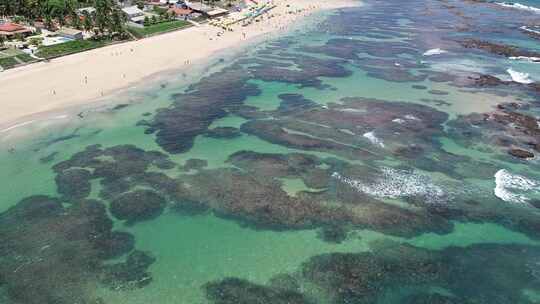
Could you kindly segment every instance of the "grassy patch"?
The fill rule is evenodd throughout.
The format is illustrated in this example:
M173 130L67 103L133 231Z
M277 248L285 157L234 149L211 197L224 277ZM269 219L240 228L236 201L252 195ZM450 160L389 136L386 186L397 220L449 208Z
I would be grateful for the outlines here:
M49 46L43 46L38 49L37 56L44 58L52 58L84 51L101 47L109 43L109 40L76 40L60 44Z
M183 20L175 20L173 21L169 21L143 27L145 28L128 27L128 30L135 36L139 38L147 37L153 35L157 34L171 31L191 26L191 23Z
M25 54L18 55L17 58L26 63L34 61L35 59L29 55L25 53Z
M5 58L0 58L0 66L5 69L11 68L18 64L18 62L13 58L15 57L3 57Z
M8 49L0 51L0 65L3 69L7 69L12 68L20 64L28 63L32 62L36 60L29 55L19 50L15 49Z

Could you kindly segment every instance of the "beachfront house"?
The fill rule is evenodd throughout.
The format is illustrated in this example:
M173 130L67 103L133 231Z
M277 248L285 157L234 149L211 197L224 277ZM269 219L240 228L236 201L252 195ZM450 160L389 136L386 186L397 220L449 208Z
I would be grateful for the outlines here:
M83 32L79 30L71 28L65 27L56 32L57 35L62 37L71 39L76 40L82 40L84 39Z
M32 34L32 30L21 25L9 22L4 23L0 24L0 36L2 36L6 38L11 39L17 36L25 37L30 35Z
M185 4L188 8L209 18L213 18L222 16L228 14L228 11L222 8L216 7L211 7L201 2L190 2L186 1Z
M136 6L132 6L128 7L122 8L122 10L127 17L129 21L137 24L141 24L144 22L145 16L144 12Z
M193 12L191 9L187 8L175 7L170 7L168 11L169 14L174 13L174 14L176 17L176 19L180 19L183 20L188 18Z

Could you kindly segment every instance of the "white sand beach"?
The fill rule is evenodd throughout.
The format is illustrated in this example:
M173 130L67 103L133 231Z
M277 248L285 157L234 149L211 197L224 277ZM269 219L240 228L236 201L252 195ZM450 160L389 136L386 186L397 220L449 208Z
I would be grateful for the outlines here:
M44 113L95 102L115 92L133 86L146 78L166 70L185 68L188 73L190 67L204 61L218 51L240 46L248 41L280 31L286 31L292 23L319 10L359 5L359 1L349 0L275 0L276 7L270 14L276 16L244 27L236 24L233 32L226 32L218 38L217 33L222 30L210 25L204 25L140 40L118 44L86 52L63 57L46 62L33 64L0 73L0 130L7 130ZM288 14L287 11L302 9L302 13Z

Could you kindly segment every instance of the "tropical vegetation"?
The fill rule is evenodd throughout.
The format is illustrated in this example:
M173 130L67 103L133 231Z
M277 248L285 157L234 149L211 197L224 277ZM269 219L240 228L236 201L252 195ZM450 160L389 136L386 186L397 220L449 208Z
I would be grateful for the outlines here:
M124 26L126 18L120 8L114 0L0 0L0 18L9 16L13 19L21 19L31 24L37 21L42 21L48 29L68 25L78 29L95 32L96 37L108 36L106 37L122 36L126 32ZM96 10L92 12L85 10L79 12L78 9L85 7L92 7Z

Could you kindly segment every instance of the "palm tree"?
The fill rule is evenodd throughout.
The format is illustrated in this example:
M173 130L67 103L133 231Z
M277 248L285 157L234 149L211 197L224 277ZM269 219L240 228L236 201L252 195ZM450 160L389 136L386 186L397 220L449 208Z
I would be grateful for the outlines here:
M88 11L83 11L83 22L82 26L85 31L88 32L92 31L93 27L94 27L93 23L93 19L91 15Z
M104 34L106 30L110 28L111 22L111 16L113 12L113 3L109 0L95 0L95 25L98 29L99 33Z
M126 21L126 17L121 10L115 10L112 15L110 27L110 32L119 34L119 35L121 39L124 35L126 31L124 25Z
M77 29L81 29L81 21L79 16L76 12L72 12L71 15L71 26Z

